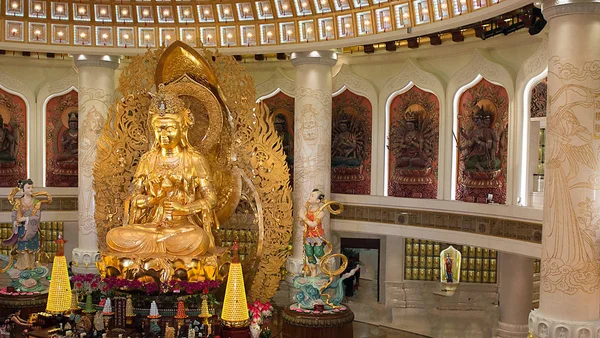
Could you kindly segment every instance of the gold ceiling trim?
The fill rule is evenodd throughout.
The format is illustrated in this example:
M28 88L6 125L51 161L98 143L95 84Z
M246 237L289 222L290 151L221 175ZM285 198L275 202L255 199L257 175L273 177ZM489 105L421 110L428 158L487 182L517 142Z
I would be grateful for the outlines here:
M193 47L246 47L288 45L311 42L319 42L369 36L423 26L457 17L498 4L500 0L423 0L403 1L371 0L315 0L191 1L156 1L106 0L101 2L86 0L52 1L48 0L0 0L0 42L9 42L59 46L149 48L166 45L176 40L183 41Z

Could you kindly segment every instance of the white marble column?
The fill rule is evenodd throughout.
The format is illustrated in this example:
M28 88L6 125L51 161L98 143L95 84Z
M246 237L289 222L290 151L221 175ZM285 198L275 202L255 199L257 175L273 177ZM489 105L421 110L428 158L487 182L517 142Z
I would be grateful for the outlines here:
M385 241L386 252L384 264L385 264L385 282L384 302L387 308L406 307L406 298L404 288L403 286L405 265L405 238L398 236L391 236L387 235Z
M337 54L333 51L312 51L310 52L296 52L291 54L291 61L296 70L294 158L294 185L293 189L294 217L293 249L292 257L288 259L287 270L293 275L300 273L302 268L303 244L302 246L303 228L302 223L298 221L300 208L304 205L312 190L318 188L325 194L326 198L330 198L332 107L332 67L337 63ZM322 221L326 238L330 238L329 214Z
M597 44L600 33L600 2L588 0L543 0L542 11L549 25L548 108L546 144L545 193L542 250L542 261L540 277L540 308L530 313L529 328L534 337L552 338L557 337L600 337L600 228L597 220L600 215L600 51Z
M500 253L499 258L500 268L499 275L499 297L500 317L496 337L515 338L524 338L528 337L528 316L532 306L533 290L533 259L528 257L507 253Z
M74 265L72 270L76 273L97 273L95 262L99 257L96 227L94 217L95 207L93 185L93 167L96 159L97 141L101 133L110 106L113 102L113 95L115 88L115 71L119 65L119 56L75 55L74 61L79 73L79 136L78 153L79 169L78 186L79 190L78 201L78 247L73 250L73 256Z

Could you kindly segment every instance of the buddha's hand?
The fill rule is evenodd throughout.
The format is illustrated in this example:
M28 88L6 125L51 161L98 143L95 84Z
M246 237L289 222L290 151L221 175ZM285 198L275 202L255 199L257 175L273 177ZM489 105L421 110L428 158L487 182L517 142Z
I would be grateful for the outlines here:
M186 216L190 214L190 209L186 206L180 203L172 201L165 201L164 204L164 210L167 215L184 216Z
M140 195L135 198L135 205L140 208L145 208L149 206L152 198L150 196Z

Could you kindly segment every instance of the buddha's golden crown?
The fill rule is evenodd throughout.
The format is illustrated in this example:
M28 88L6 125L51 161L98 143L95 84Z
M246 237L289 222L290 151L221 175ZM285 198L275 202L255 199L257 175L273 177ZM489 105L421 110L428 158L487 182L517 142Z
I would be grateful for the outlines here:
M186 107L184 101L179 98L177 94L174 93L167 90L163 84L160 84L158 88L158 94L150 94L152 97L150 107L150 114L164 116L168 114L181 114L185 111Z

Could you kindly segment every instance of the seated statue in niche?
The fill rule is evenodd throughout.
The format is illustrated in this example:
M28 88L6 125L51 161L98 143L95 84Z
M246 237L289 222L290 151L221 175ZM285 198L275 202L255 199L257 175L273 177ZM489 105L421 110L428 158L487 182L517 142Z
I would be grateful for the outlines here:
M331 149L332 157L332 165L333 171L332 180L337 181L360 181L365 179L362 170L363 159L366 157L364 142L364 135L361 130L359 122L354 119L352 115L343 110L334 120L334 126L332 132L332 145Z
M78 115L76 112L68 113L68 129L63 132L60 141L62 146L62 150L57 156L56 162L58 167L65 168L77 168L78 164Z
M280 113L275 116L274 123L275 129L277 133L280 137L282 141L283 150L286 155L286 161L289 167L292 167L294 163L294 141L293 136L288 129L288 128L285 116Z
M482 104L477 106L472 115L472 128L468 133L461 127L460 132L462 141L459 150L462 154L462 158L465 167L466 185L474 187L493 187L499 184L497 180L501 172L502 164L499 157L500 149L499 141L501 131L492 129L495 115L492 106ZM479 181L488 181L488 183L478 182ZM495 129L499 129L497 124Z
M133 181L134 190L125 202L125 225L110 230L107 235L107 244L110 249L121 254L134 254L139 257L171 258L176 257L198 257L212 252L216 249L212 229L218 224L214 209L217 203L217 195L212 182L213 178L207 160L188 143L188 131L194 122L191 112L177 95L163 90L162 85L158 93L152 99L149 115L149 122L155 138L153 147L140 159Z
M13 167L16 163L16 149L17 143L16 132L12 131L4 122L3 118L0 114L0 167Z
M351 129L351 116L344 112L342 112L334 128L334 132L332 148L332 166L338 166L342 165L350 167L356 167L360 165L362 161L359 151L359 142L358 137Z
M428 184L432 182L432 162L435 156L433 143L436 136L436 130L432 126L432 120L426 117L425 109L421 106L416 104L408 107L406 111L404 119L399 121L392 126L392 130L390 134L390 150L395 159L395 166L392 179L397 182L405 184Z

